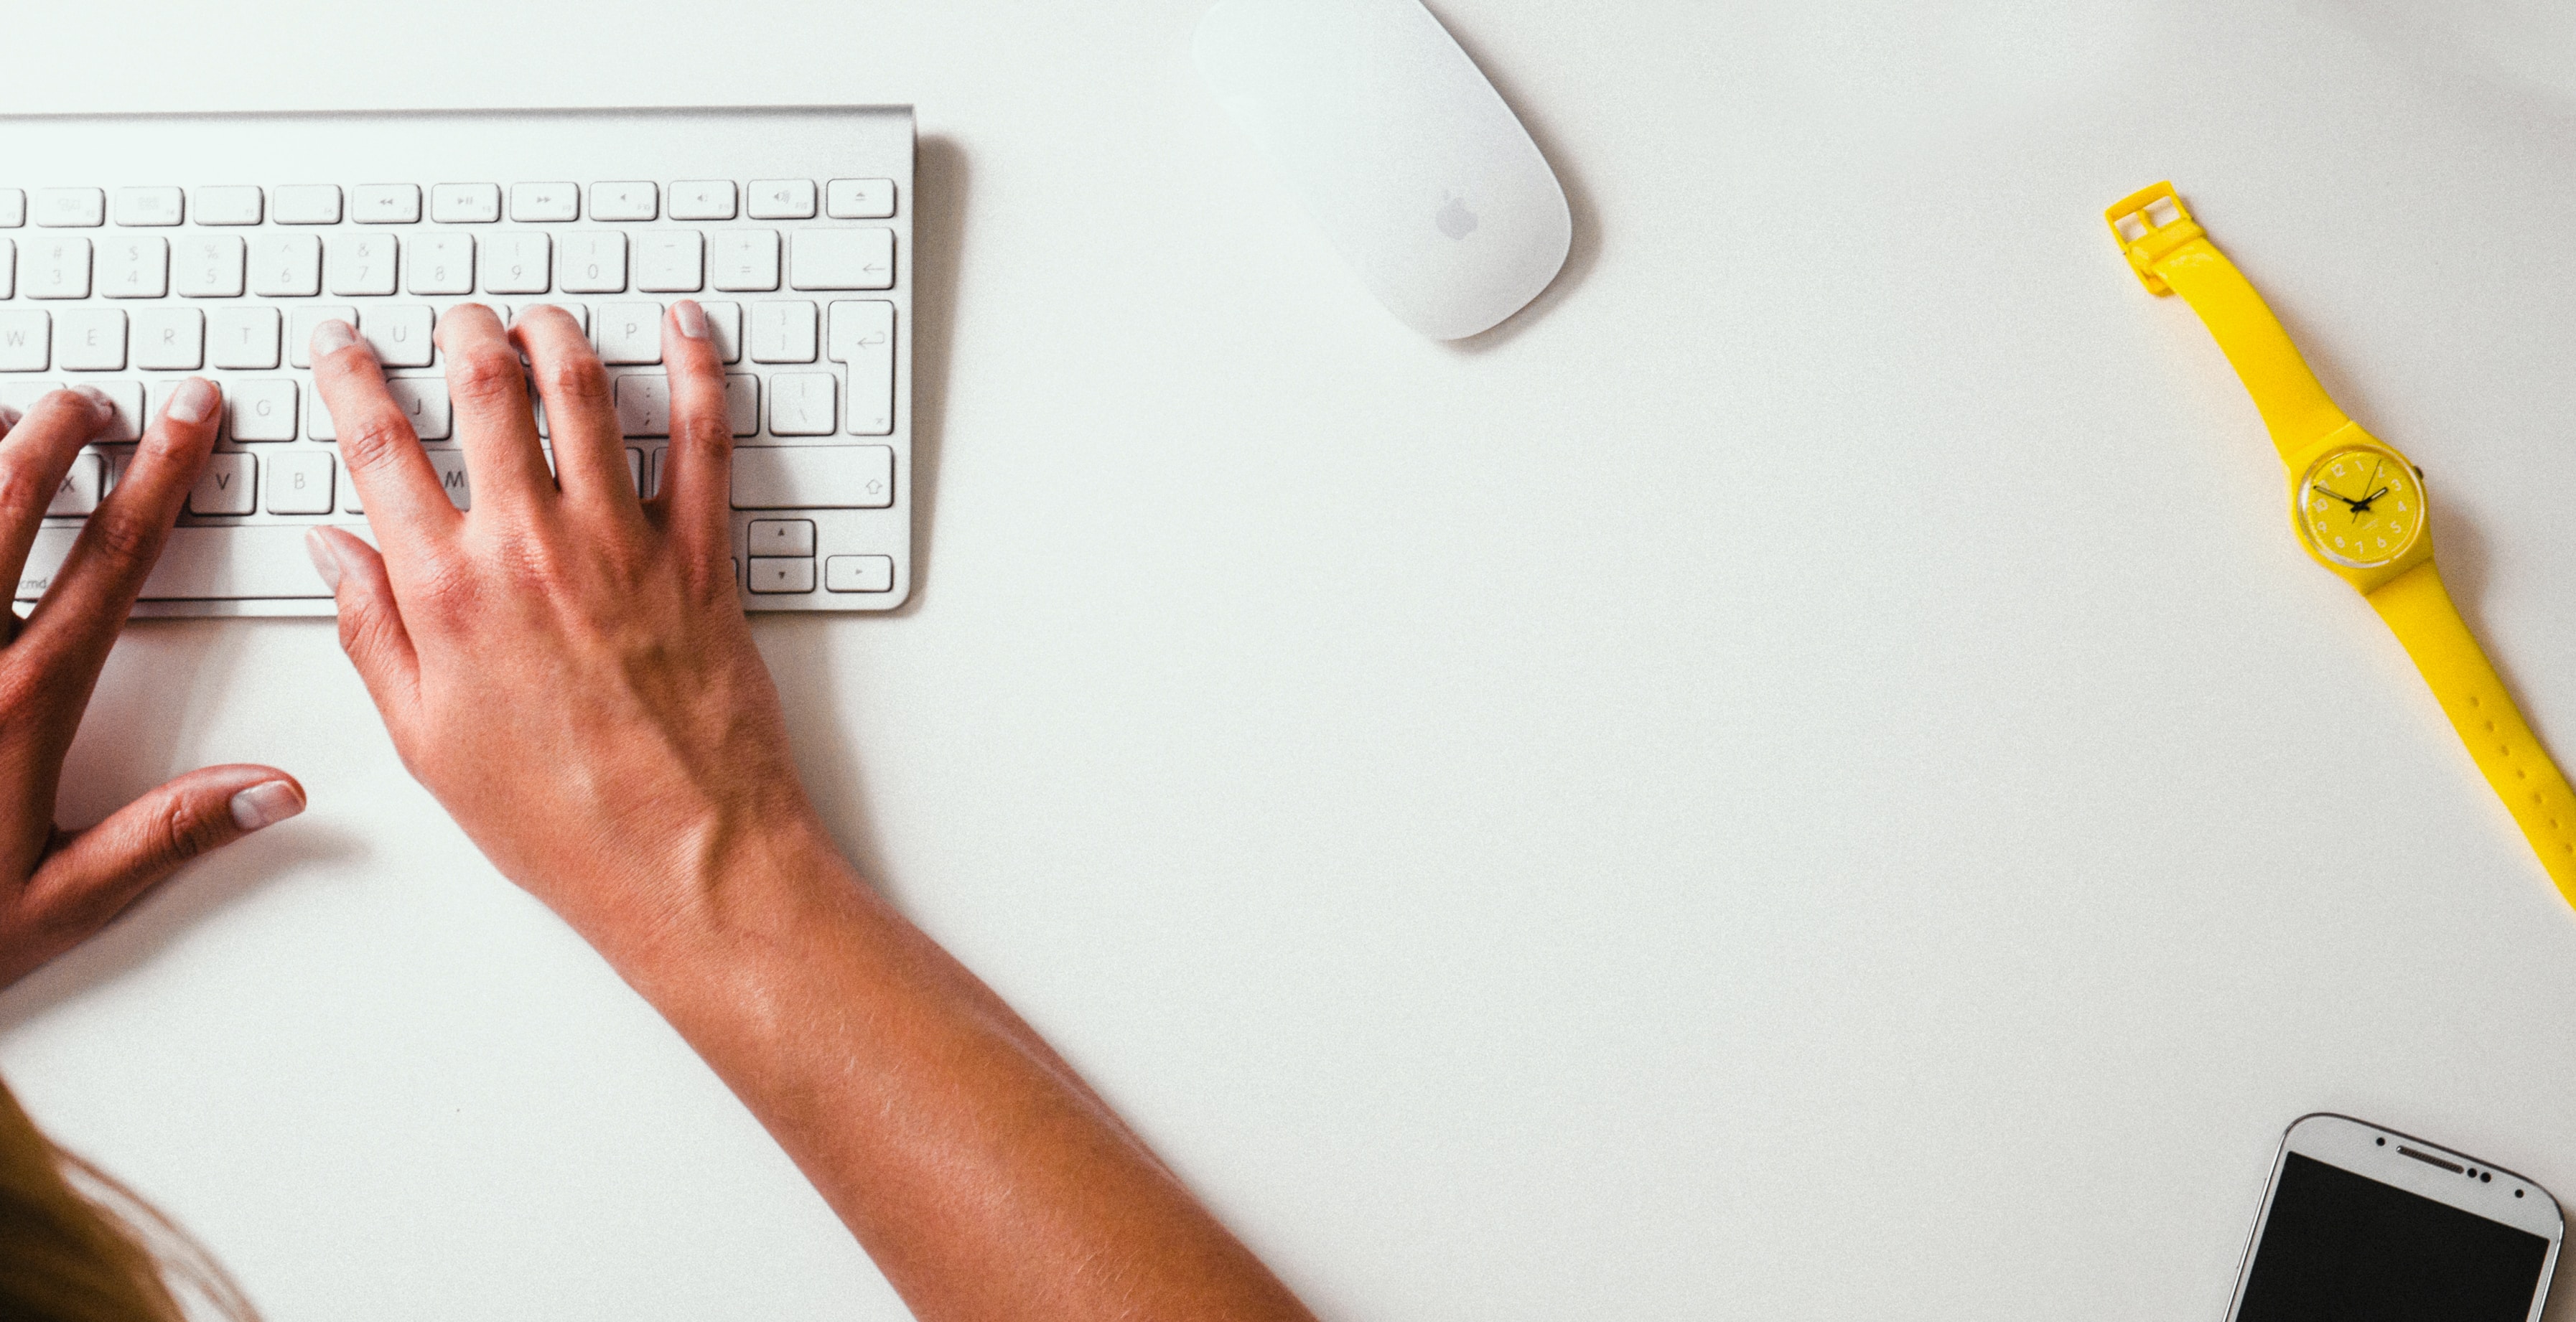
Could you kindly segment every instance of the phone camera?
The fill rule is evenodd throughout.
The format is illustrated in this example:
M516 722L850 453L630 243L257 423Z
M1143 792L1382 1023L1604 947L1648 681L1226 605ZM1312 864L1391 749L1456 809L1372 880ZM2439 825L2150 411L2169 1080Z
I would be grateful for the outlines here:
M2491 1183L2492 1179L2492 1172L2485 1172L2480 1175L2480 1179L2482 1183Z
M2524 1190L2517 1188L2514 1192L2514 1196L2518 1199L2524 1197Z
M2385 1137L2380 1137L2375 1140L2377 1146L2386 1147L2386 1141Z

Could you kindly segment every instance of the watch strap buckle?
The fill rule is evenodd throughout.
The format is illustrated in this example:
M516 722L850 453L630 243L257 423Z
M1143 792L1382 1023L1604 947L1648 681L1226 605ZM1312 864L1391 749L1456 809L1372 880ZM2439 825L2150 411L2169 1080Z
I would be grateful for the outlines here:
M2162 296L2173 291L2153 267L2185 243L2204 237L2206 232L2196 223L2168 180L2135 192L2107 209L2104 217L2134 272L2149 291Z

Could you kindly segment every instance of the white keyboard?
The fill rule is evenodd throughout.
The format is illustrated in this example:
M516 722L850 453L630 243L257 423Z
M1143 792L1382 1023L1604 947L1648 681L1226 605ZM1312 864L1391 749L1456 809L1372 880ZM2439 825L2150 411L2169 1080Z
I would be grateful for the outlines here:
M734 434L733 555L744 606L753 610L887 610L906 600L911 582L910 354L914 129L909 107L386 114L0 117L0 402L23 406L57 385L96 385L118 403L116 428L73 464L16 589L21 603L42 594L89 511L115 486L141 424L188 374L217 380L227 399L222 437L136 607L144 615L330 615L334 609L303 548L303 528L323 522L364 530L364 511L338 463L330 415L312 388L306 342L317 321L344 318L374 347L457 505L470 508L474 479L457 447L433 329L447 307L477 301L504 313L547 302L581 318L609 370L638 488L654 489L668 426L668 381L658 363L661 313L676 298L700 300L725 351Z

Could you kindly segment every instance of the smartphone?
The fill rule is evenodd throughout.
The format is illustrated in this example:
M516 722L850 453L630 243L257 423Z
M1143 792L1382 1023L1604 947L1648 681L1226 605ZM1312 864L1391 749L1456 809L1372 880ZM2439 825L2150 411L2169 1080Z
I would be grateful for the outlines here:
M2227 1315L2229 1322L2538 1322L2563 1238L2562 1212L2548 1191L2517 1174L2398 1132L2338 1115L2313 1113L2294 1122L2284 1136Z

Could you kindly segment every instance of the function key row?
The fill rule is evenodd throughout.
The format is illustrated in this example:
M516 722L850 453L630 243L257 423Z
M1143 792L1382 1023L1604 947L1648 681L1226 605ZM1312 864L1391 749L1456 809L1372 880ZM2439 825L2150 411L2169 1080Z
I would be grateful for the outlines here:
M417 184L370 185L282 185L264 191L257 185L127 187L109 190L75 187L26 190L0 187L0 227L94 228L109 223L131 227L172 227L190 219L207 226L292 225L415 224L424 218L424 190ZM664 189L654 181L610 181L590 184L588 217L598 222L640 222L661 219L666 207L671 220L812 219L819 213L834 219L885 219L896 214L895 183L887 179L833 179L819 190L813 179L770 179L739 185L733 180L680 180ZM427 217L444 224L498 223L504 215L504 189L494 182L432 185L427 191ZM583 219L583 186L567 181L512 184L507 191L508 218L519 223L569 222Z

